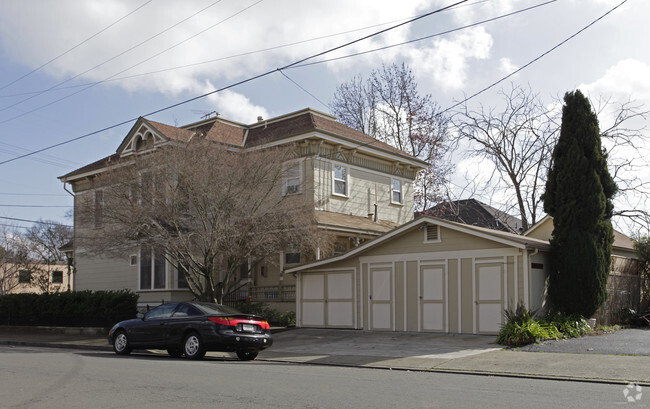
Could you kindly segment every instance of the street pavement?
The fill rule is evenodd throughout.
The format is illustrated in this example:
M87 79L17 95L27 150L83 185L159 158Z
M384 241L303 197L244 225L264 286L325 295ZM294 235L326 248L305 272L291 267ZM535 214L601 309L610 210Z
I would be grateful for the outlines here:
M556 341L515 349L506 349L496 344L494 336L362 331L355 330L303 329L273 329L274 345L260 354L257 359L263 361L403 370L463 373L496 376L524 377L626 384L630 382L650 387L650 330L621 330L614 334L583 337L575 344L565 341ZM102 350L111 351L103 329L0 327L0 344ZM229 354L209 353L208 356L230 358Z

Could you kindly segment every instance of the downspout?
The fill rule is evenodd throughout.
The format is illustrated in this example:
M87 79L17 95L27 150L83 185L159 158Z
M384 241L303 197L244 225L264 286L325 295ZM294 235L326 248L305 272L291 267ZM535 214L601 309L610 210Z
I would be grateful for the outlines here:
M75 276L74 278L73 274L74 268L75 243L74 239L76 235L76 225L74 222L74 201L76 201L76 196L72 191L68 190L66 184L68 183L64 181L64 185L63 186L65 191L71 195L74 199L73 200L73 241L72 256L68 256L68 253L66 253L67 265L67 274L68 288L68 292L72 292L74 285L73 285ZM72 277L72 283L71 280L71 275Z
M527 260L525 264L526 271L524 273L524 303L526 308L530 308L530 301L529 296L530 298L529 285L530 273L532 269L532 258L539 253L539 249L535 248L532 253L529 254L527 248Z

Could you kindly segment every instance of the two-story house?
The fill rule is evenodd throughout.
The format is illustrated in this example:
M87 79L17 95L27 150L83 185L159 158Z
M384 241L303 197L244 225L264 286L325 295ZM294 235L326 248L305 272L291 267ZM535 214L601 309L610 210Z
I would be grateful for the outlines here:
M427 163L340 123L332 116L310 109L306 109L271 119L258 118L258 122L247 125L222 118L218 116L180 127L171 126L140 118L130 130L114 154L58 178L65 184L70 185L75 195L74 248L74 287L79 290L109 290L130 289L138 293L140 305L153 305L165 301L188 299L192 298L176 268L137 247L120 257L91 253L83 246L90 230L104 227L77 216L81 206L93 203L100 219L104 192L93 184L93 178L125 158L150 151L179 140L187 141L197 134L208 140L243 149L256 149L286 144L296 146L296 157L285 165L290 169L284 182L282 194L313 195L315 218L319 227L335 234L334 253L341 254L414 218L413 183L418 171L426 167ZM287 248L274 260L256 265L252 271L240 277L241 285L239 292L230 295L231 299L249 298L255 301L273 302L278 310L294 309L295 305L295 275L283 274L287 268L310 261L295 248ZM150 274L155 280L141 280Z

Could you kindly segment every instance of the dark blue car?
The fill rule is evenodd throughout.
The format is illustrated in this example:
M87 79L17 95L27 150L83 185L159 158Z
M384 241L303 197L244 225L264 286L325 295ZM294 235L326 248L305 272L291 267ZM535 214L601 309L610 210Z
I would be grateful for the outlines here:
M260 351L273 345L268 322L260 317L242 313L228 306L198 302L172 302L161 305L134 319L119 322L109 331L108 340L117 355L127 355L134 349L165 349L171 356L178 357L182 355L189 359L201 359L207 351L235 352L241 360L254 360Z

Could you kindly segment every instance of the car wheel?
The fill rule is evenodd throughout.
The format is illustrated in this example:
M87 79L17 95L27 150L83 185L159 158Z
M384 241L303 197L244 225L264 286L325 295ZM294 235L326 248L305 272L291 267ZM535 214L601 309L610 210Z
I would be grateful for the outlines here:
M255 352L246 350L239 350L236 352L238 357L240 360L245 361L253 360L257 357L258 353L259 352Z
M120 331L115 334L113 341L113 349L116 354L121 355L128 355L132 351L125 331Z
M187 359L195 360L200 359L205 355L205 350L202 341L200 337L197 333L193 332L188 334L185 338L183 346L183 351Z
M170 348L166 350L170 356L175 358L179 357L183 354L183 350L180 348Z

